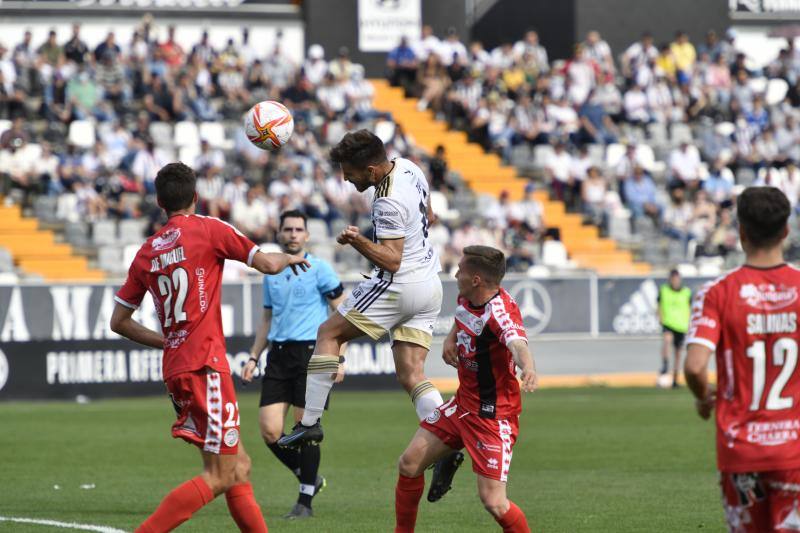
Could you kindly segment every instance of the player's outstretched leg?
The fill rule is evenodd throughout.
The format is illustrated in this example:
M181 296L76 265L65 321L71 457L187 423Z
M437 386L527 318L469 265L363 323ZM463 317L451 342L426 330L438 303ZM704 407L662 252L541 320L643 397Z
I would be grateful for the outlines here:
M323 440L323 433L320 421L327 399L334 382L334 377L338 370L340 349L343 344L362 335L361 331L338 313L334 313L319 327L314 353L309 361L307 372L304 414L301 421L295 425L291 433L278 440L278 445L298 448L304 444L317 444Z
M247 533L267 533L268 530L259 505L255 499L253 490L250 480L251 461L240 441L238 448L237 459L234 474L234 484L225 492L226 502L230 513L240 530Z
M506 495L506 483L504 482L478 475L478 489L480 498L485 508L489 512L502 528L504 533L530 533L530 529L528 525L526 517L519 507L508 499Z
M423 421L439 406L443 404L442 396L433 384L424 375L424 363L428 352L428 348L415 343L402 341L395 341L392 346L398 380L410 396L414 405L418 418ZM464 459L463 452L455 450L441 458L434 466L432 479L427 498L431 502L435 502L442 498L446 492L450 490L455 473Z
M215 495L202 476L197 476L174 489L164 498L154 513L150 516L136 529L135 533L159 533L171 531L190 518L196 512L214 499Z
M420 428L400 458L398 464L399 475L395 493L396 527L395 533L410 533L414 532L419 503L424 490L424 470L442 456L450 453L453 450L435 435L427 430Z

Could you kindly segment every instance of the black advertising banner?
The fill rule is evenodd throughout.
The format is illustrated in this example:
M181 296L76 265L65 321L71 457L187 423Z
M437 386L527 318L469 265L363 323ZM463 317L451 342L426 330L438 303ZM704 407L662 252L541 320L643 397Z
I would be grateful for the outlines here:
M91 398L126 397L165 394L161 370L161 351L141 346L126 340L83 341L40 341L0 343L0 400L27 399L73 399L83 396ZM336 386L337 390L366 390L398 387L394 374L394 364L389 343L356 342L349 345L346 381ZM228 358L237 388L242 391L241 371L249 356L249 349L252 343L252 337L237 336L226 339ZM252 383L249 387L259 391L260 383ZM262 370L267 357L261 357Z

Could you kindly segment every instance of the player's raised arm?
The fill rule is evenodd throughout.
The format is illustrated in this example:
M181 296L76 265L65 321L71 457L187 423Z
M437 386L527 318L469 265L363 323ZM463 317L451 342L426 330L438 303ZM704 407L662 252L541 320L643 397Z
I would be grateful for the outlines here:
M312 266L305 258L277 252L275 253L266 253L259 251L254 254L250 267L251 266L263 274L278 274L288 266L290 266L295 274L301 271L306 271Z
M118 301L115 305L110 322L110 326L111 330L118 334L135 342L154 348L163 349L163 336L159 333L149 329L135 321L132 317L134 309L121 304Z

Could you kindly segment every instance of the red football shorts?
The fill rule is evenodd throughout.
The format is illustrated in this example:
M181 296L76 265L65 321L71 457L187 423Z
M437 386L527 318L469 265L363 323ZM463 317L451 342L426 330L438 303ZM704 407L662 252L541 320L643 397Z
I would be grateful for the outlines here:
M420 423L421 427L434 434L448 446L454 449L465 448L472 459L474 473L506 483L512 457L512 449L518 434L518 417L498 420L483 418L464 410L455 403L455 398L451 398Z
M173 438L180 438L195 445L204 451L216 454L234 454L238 453L239 431L239 410L231 374L217 372L207 367L196 371L177 374L166 381L166 385L177 414L177 419L172 428Z
M733 533L752 533L800 531L800 470L784 470L755 473L736 473L720 472L720 480L724 510L729 529Z

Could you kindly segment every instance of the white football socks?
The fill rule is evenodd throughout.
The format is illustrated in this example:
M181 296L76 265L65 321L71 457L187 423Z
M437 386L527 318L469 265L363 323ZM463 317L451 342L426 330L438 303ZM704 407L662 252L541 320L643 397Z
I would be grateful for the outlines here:
M339 356L321 355L314 354L311 358L308 365L306 388L304 413L301 421L304 426L309 426L313 425L321 418L328 395L333 385L333 378L330 376L338 371L339 360Z
M413 403L418 417L421 421L427 418L438 406L442 405L443 401L442 396L433 384L430 381L426 380L415 385L410 394Z

